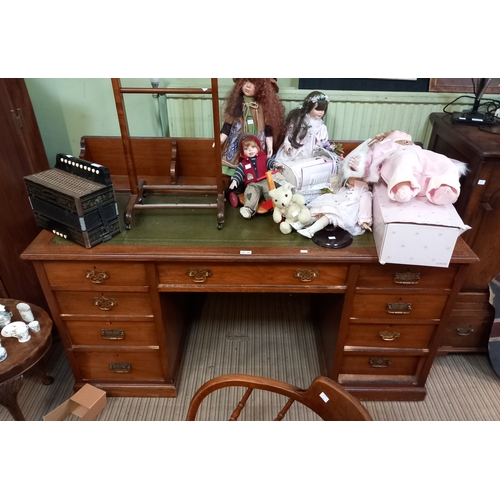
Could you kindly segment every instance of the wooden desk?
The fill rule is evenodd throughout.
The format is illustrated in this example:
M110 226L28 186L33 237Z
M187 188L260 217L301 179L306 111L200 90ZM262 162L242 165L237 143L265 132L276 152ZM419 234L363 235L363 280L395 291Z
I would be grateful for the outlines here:
M494 310L489 301L489 283L500 271L499 247L500 243L500 226L498 222L500 215L500 204L498 200L500 196L500 136L479 129L478 127L452 123L451 115L443 113L433 113L430 117L433 127L429 149L467 163L469 171L461 180L461 194L455 205L457 211L465 223L471 226L471 230L464 233L463 237L468 245L480 259L479 263L472 266L466 275L464 283L445 331L440 352L486 352L494 316Z
M49 349L52 341L52 321L46 312L36 305L29 304L35 318L40 324L40 331L36 333L30 332L31 338L28 342L20 343L17 338L9 337L1 337L3 347L7 350L8 356L4 361L0 362L0 405L6 407L15 420L25 420L17 401L17 396L22 384L23 373L32 367L36 365L43 384L48 385L52 384L53 378L48 376L45 372L42 359ZM16 308L17 304L24 301L11 299L0 299L0 303L13 313L11 321L23 321Z
M425 396L425 383L441 340L443 330L468 267L478 259L462 239L458 240L449 268L379 265L371 233L356 237L352 246L335 250L322 248L298 234L283 235L269 214L245 221L234 208L226 211L225 229L217 230L214 214L189 211L184 214L158 211L139 214L133 228L89 250L42 231L21 257L33 262L75 377L75 390L88 383L101 387L110 396L173 397L177 396L177 376L190 316L203 292L269 292L310 294L313 315L316 319L321 353L325 360L325 375L339 382L361 399L398 400L422 400ZM395 315L387 313L387 303L410 302L412 307L409 315ZM398 274L402 272L414 273L409 277Z

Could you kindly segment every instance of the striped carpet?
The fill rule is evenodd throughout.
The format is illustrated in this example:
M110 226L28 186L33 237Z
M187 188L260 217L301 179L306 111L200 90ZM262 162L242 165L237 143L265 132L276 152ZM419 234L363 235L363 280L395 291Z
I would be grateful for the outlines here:
M201 313L194 321L188 338L180 376L178 398L108 398L107 405L96 419L107 421L184 421L189 400L199 386L212 377L227 373L248 373L282 380L305 388L320 372L315 336L311 325L309 303L306 296L295 294L208 294ZM436 358L427 382L427 398L421 402L363 402L375 421L489 421L500 420L500 380L494 372L486 354L453 354ZM72 395L73 376L60 342L56 340L46 359L47 372L56 379L50 387L42 385L33 371L25 374L24 383L19 395L19 404L27 420L40 421L42 417ZM275 415L283 401L279 395L261 395L257 393L239 420L264 420ZM200 419L227 420L232 393L242 389L225 389L201 406ZM287 416L288 420L315 420L317 416L295 404ZM13 419L4 407L0 407L0 421L8 421Z

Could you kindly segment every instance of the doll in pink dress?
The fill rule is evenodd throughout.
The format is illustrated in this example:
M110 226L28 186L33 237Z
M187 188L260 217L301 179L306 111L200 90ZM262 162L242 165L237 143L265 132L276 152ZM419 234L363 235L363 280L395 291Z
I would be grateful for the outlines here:
M443 205L456 202L460 193L460 176L466 173L466 164L429 150L424 150L419 146L414 144L410 135L404 132L395 130L390 132L378 135L372 140L367 140L350 153L345 160L353 176L360 177L371 184L383 180L387 185L389 199L400 202L406 202L417 196L425 196L432 204Z

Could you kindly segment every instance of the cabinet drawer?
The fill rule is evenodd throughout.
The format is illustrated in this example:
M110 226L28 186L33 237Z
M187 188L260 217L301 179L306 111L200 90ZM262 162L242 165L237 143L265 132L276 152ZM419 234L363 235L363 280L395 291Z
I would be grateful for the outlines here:
M67 321L65 324L73 345L118 347L125 346L157 346L158 342L156 334L155 323L148 321L102 321Z
M78 314L108 316L108 315L135 316L151 316L153 313L149 293L114 292L114 291L102 293L94 292L55 291L55 295L60 308L61 314ZM101 306L95 305L94 301L100 301Z
M404 324L394 325L372 325L359 324L355 325L350 325L345 344L347 346L385 348L401 348L424 349L428 348L436 327L428 325L408 325Z
M159 351L151 352L125 352L117 350L108 352L74 352L83 380L130 381L165 381L160 358Z
M403 295L395 294L382 294L376 295L359 293L354 296L351 318L388 318L413 320L418 319L432 319L439 320L449 295L415 295L407 294Z
M420 356L409 356L381 355L379 352L372 355L344 355L342 361L340 373L354 375L373 375L379 377L383 377L388 375L393 376L416 376L420 361L424 358Z
M143 263L90 262L44 262L44 268L51 286L73 289L97 289L101 286L147 286L146 268Z
M410 289L422 288L443 289L451 289L458 267L454 266L447 268L437 268L431 267L387 264L385 265L371 265L361 266L357 284L358 287L376 288L387 288Z
M232 264L209 263L205 265L197 263L187 263L183 264L159 264L157 267L160 286L196 285L201 288L213 285L220 287L229 286L254 286L259 289L263 287L300 286L306 285L330 287L345 287L348 267L344 265L323 265L307 264L282 265L274 263Z

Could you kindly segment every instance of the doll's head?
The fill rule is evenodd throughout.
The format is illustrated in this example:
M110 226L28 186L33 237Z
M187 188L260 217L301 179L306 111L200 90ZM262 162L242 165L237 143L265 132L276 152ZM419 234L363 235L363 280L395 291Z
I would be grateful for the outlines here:
M233 79L234 85L227 98L224 110L224 121L231 123L236 119L241 118L243 114L243 104L245 95L243 88L248 81L253 85L252 96L246 97L252 97L257 104L264 110L265 121L265 125L271 127L274 144L274 151L280 146L285 134L285 109L278 95L279 88L274 78L239 78Z
M261 150L261 145L259 139L253 135L249 134L245 134L240 141L240 155L245 157L252 158L258 155Z
M314 91L307 95L302 104L300 109L302 110L303 114L311 114L312 110L323 111L325 117L328 107L329 100L328 96L321 92L317 91Z

